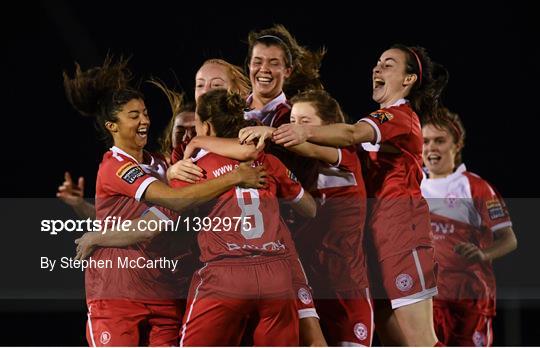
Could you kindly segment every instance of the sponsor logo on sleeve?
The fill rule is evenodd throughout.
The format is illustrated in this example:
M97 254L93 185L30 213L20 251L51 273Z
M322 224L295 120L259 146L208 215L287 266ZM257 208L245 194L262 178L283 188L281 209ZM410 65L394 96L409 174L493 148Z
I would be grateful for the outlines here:
M382 124L393 119L394 118L393 114L383 110L377 110L377 111L370 114L370 116L375 118L378 119L380 124Z
M490 219L493 220L504 217L505 215L504 209L501 203L498 199L493 199L491 200L486 202L486 206Z
M133 163L128 163L124 165L117 171L116 175L129 184L133 184L136 180L138 178L144 176L144 173L142 169L137 164Z

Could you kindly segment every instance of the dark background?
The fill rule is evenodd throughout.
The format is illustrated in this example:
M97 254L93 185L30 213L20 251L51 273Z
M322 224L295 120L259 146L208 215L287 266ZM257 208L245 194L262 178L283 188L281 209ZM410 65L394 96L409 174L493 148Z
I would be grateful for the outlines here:
M513 1L502 2L396 3L381 1L348 5L335 1L321 5L286 2L248 3L229 3L153 1L135 2L95 2L42 1L17 3L2 9L2 120L4 157L0 192L2 231L7 248L1 259L0 325L2 345L84 345L85 306L79 295L61 296L54 292L57 287L82 289L82 276L74 274L52 285L38 267L39 246L58 249L72 243L73 235L45 236L35 224L14 221L12 201L24 206L24 199L54 197L65 170L87 177L87 197L93 197L95 176L104 148L97 139L92 120L80 117L66 102L62 84L62 70L73 72L75 60L85 68L100 65L107 53L132 55L130 69L142 80L152 76L159 77L170 85L193 95L194 75L203 60L218 57L241 66L247 50L246 40L248 31L283 23L302 45L315 49L325 46L328 50L321 72L325 86L354 120L378 107L371 99L371 70L381 52L394 43L425 46L434 60L446 66L451 76L444 98L446 106L461 115L468 133L463 157L469 169L491 182L509 202L519 243L519 250L496 263L501 302L495 326L495 345L540 345L533 323L540 312L540 290L535 254L537 226L534 215L540 206L540 187L536 172L538 128L539 28L532 3ZM169 119L168 104L160 92L143 83L152 122L150 149L155 148L155 142ZM8 281L14 273L39 280L34 282ZM28 328L33 334L20 334Z

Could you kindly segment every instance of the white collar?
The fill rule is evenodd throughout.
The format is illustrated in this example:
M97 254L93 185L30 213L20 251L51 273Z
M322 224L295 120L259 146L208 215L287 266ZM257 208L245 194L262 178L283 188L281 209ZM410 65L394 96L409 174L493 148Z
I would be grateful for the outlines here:
M138 164L140 163L132 156L120 148L116 146L113 146L109 149L114 153L119 153L133 160ZM150 155L151 161L150 165L153 165L154 163L154 157ZM144 157L144 153L147 151L143 150L143 159Z
M463 163L459 165L454 172L447 176L443 178L430 179L426 174L426 180L445 180L450 181L457 177L462 175L462 173L466 171L466 167L464 163ZM426 167L426 173L429 173L427 169Z
M262 109L258 110L261 113L266 113L275 110L278 105L283 104L287 102L286 96L285 96L284 92L281 92L278 96L265 105L264 105ZM253 99L253 94L250 94L247 99L247 104L249 105L252 103ZM249 111L253 111L255 110L251 110Z
M405 104L409 102L407 99L401 98L397 100L392 104L386 107L387 108L392 107L399 106L403 104Z

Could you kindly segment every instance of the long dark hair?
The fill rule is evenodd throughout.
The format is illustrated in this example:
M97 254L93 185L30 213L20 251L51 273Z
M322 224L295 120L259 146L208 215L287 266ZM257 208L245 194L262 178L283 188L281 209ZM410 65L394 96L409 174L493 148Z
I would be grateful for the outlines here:
M81 115L95 118L96 123L98 130L101 134L107 146L111 146L113 142L112 136L105 126L106 122L114 122L118 121L117 114L122 109L125 104L134 99L144 99L142 93L130 86L131 74L127 67L128 59L120 58L116 63L111 56L107 56L102 66L93 68L83 71L79 64L75 63L75 72L72 78L64 71L63 76L65 93L67 98L70 103Z
M425 48L418 46L411 47L401 44L394 44L391 48L400 50L406 54L406 70L407 74L416 74L418 78L412 87L407 97L410 101L413 108L422 121L426 117L436 115L438 109L441 105L441 95L448 82L449 74L445 67L432 61Z
M238 132L243 128L251 124L244 119L244 110L246 107L246 102L240 94L228 91L224 89L214 89L200 96L197 104L196 111L201 121L211 123L217 137L230 138L234 138L238 136Z

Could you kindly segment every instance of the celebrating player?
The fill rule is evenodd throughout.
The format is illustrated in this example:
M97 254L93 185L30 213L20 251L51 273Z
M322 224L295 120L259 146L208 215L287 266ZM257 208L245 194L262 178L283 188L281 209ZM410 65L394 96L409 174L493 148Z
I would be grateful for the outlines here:
M64 74L64 85L69 102L83 115L94 117L108 145L113 145L103 158L97 175L96 192L96 218L104 221L110 216L128 219L139 219L148 208L154 217L165 219L173 215L165 209L159 209L143 202L156 204L178 211L197 204L205 202L239 184L248 184L252 187L262 187L264 171L243 164L229 174L207 182L196 188L190 187L178 190L170 188L164 182L167 165L164 160L143 150L146 144L150 121L141 93L129 87L129 73L126 68L127 62L122 60L115 64L108 57L102 66L84 71L77 65L74 78ZM156 268L134 268L122 269L118 264L110 268L88 268L85 274L88 315L87 338L90 345L113 345L132 346L147 344L154 346L176 344L182 309L177 299L176 279L168 270ZM99 248L91 256L98 260L139 259L152 259L165 253L164 248L167 243L166 235L161 238L153 238L149 242L126 248Z
M340 124L316 126L286 124L279 127L273 136L275 141L288 147L308 141L331 146L347 146L360 143L366 143L364 147L369 153L367 164L367 175L365 179L368 196L375 198L368 219L368 234L373 240L376 262L369 263L369 267L379 267L379 271L375 273L380 279L372 282L375 291L378 284L384 287L375 294L390 300L376 305L378 331L384 344L432 346L438 342L434 331L431 297L436 294L433 253L428 206L421 196L420 185L422 178L421 166L422 142L419 116L431 114L436 109L440 94L447 82L447 72L441 67L433 64L423 48L396 45L382 53L372 73L373 100L380 104L380 108L354 125Z
M465 139L465 130L458 115L441 108L440 117L428 119L423 125L422 130L424 140L423 157L428 177L422 181L421 188L430 208L432 229L434 234L435 258L438 263L438 294L434 299L434 311L435 327L438 337L446 346L491 346L493 342L492 319L495 315L495 299L496 291L495 278L491 261L512 252L518 245L504 201L491 185L478 176L466 170L461 158L461 154Z
M280 218L278 197L288 200L296 210L307 216L314 216L316 209L315 201L292 177L286 167L273 156L262 153L255 162L263 164L269 169L268 188L255 190L232 189L225 193L213 204L207 217L212 221L212 226L202 229L198 235L201 259L205 264L194 276L182 332L181 345L239 345L248 319L257 317L257 323L253 335L253 344L258 345L298 346L298 317L293 289L287 249L292 248L282 236L289 233L284 221ZM198 135L215 136L229 138L237 136L238 132L245 124L243 111L245 103L241 95L229 93L222 88L205 93L197 99L196 128ZM203 181L221 176L234 168L239 162L204 150L198 153L194 160L207 174ZM184 187L190 183L173 180L170 185ZM224 222L239 218L245 220L234 226Z

